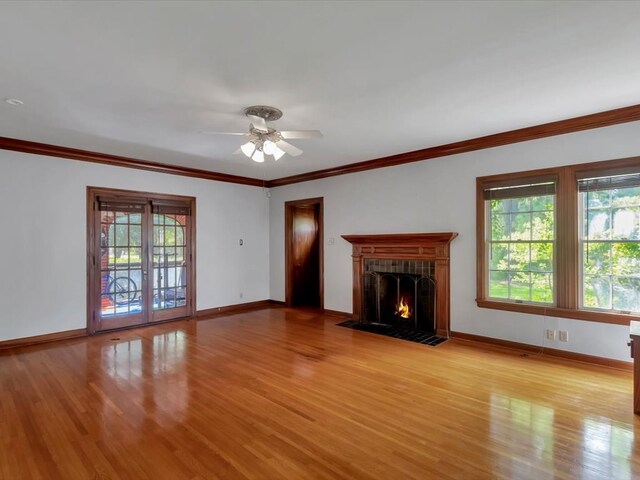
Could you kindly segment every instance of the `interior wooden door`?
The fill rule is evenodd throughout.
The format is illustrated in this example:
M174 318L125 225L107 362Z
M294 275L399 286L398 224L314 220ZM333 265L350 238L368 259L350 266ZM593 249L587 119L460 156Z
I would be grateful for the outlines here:
M287 277L286 281L287 303L290 306L323 308L323 303L322 218L322 199L309 199L286 203L286 227Z
M98 189L89 187L88 192L88 329L90 333L186 317L193 314L195 273L193 266L194 240L192 215L195 207L195 198L182 197L116 190Z

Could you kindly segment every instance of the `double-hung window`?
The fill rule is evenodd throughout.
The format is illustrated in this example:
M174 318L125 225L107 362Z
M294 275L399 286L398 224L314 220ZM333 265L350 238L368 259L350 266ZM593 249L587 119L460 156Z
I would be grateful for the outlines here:
M550 168L533 171L478 177L477 184L477 303L480 307L627 325L630 320L640 320L640 158L626 159Z
M578 183L581 226L580 230L581 258L581 304L582 308L625 313L640 312L640 174L631 174L579 179Z
M519 303L554 304L554 296L555 207L555 181L546 181L538 183L491 187L484 189L484 201L487 224L485 245L488 258L488 297Z

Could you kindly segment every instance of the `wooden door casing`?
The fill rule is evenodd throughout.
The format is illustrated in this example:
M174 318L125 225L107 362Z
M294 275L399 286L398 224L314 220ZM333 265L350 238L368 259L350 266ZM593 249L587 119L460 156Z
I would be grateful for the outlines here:
M92 334L101 331L133 326L128 322L117 319L110 321L108 328L101 324L101 307L100 296L102 288L100 264L101 254L101 228L99 218L98 204L100 198L108 198L118 202L145 203L144 217L152 218L151 205L183 204L188 211L185 233L187 240L185 251L186 286L185 291L186 304L184 308L175 308L170 311L154 311L153 292L146 277L151 273L152 257L152 247L144 241L140 247L142 251L142 268L144 278L142 318L138 325L193 316L195 312L196 299L195 245L195 198L191 197L95 187L88 186L87 191L87 333ZM143 236L147 237L151 243L152 229L152 220L142 220Z

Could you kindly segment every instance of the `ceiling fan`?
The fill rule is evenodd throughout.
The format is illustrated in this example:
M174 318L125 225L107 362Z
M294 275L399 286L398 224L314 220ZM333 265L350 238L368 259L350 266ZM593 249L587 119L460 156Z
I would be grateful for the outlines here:
M268 126L267 123L282 118L282 111L274 107L259 105L247 107L244 112L251 122L248 132L202 132L212 134L245 136L249 138L234 154L242 153L256 162L261 163L265 161L265 155L272 155L277 162L285 153L295 157L301 154L302 150L284 140L289 139L323 138L323 134L317 130L280 131Z

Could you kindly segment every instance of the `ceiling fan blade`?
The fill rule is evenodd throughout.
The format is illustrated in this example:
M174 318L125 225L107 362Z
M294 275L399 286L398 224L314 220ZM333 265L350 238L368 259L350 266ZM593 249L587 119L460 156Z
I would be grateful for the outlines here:
M280 131L282 138L287 139L294 139L315 138L323 138L323 134L318 130L299 130L297 131Z
M239 148L233 152L233 155L237 155L242 153L242 152L241 148Z
M283 140L281 140L274 143L282 150L286 153L294 157L299 155L304 152L300 149L288 143Z
M266 122L264 118L253 115L247 115L247 117L251 119L252 123L254 129L264 132L268 132L268 128Z
M224 135L241 136L245 136L250 134L247 132L226 132L206 131L200 131L197 133L205 134Z

